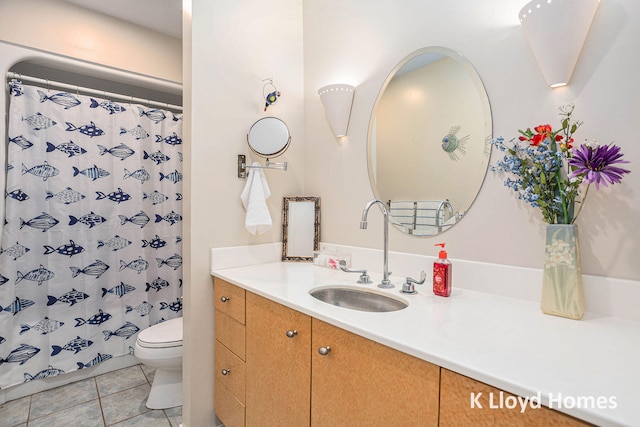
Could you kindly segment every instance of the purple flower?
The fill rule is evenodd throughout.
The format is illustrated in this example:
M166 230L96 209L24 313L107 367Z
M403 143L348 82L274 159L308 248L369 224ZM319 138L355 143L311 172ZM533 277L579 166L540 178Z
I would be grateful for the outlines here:
M623 155L620 151L620 147L613 145L601 145L594 148L585 145L581 145L574 151L573 156L569 161L570 165L576 168L571 174L571 178L582 176L587 184L595 183L597 191L601 182L605 187L608 186L607 181L612 184L621 182L622 175L631 171L612 165L622 163L630 163L621 159Z

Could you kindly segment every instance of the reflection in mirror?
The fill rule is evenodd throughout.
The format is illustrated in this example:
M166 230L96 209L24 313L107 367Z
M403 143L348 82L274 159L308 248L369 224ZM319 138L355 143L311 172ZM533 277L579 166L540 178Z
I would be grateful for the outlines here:
M282 255L282 261L313 261L313 251L318 250L320 238L320 197L283 197L283 229L282 240L283 244Z
M392 223L405 233L418 236L432 236L447 230L463 217L477 196L488 167L492 128L490 106L483 84L473 67L462 55L447 48L433 47L419 50L402 60L385 81L376 101L370 123L368 147L368 161L370 181L375 197L388 203Z
M276 157L284 153L288 147L291 139L288 127L282 120L274 117L264 117L253 124L248 132L247 139L250 149L259 156L269 158Z

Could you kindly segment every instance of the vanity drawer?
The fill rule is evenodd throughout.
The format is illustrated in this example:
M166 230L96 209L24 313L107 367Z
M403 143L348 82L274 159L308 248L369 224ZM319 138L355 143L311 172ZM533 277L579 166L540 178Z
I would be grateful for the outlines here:
M240 359L245 360L246 349L245 332L245 326L223 312L215 309L215 339L223 344L240 358Z
M245 405L239 401L220 381L216 380L215 385L214 397L215 403L215 412L219 419L223 422L225 427L244 427L245 423Z
M245 402L246 369L244 361L234 354L222 344L216 341L215 350L215 374L216 380L224 385L241 403Z
M245 325L245 290L237 286L231 284L223 280L216 278L214 282L214 308L227 314L242 324Z

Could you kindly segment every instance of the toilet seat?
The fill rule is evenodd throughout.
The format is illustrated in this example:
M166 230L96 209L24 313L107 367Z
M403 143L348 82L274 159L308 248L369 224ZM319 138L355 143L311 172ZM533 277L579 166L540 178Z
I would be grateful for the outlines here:
M166 348L182 346L183 332L183 323L181 317L159 323L141 331L138 335L137 339L137 343L140 347L149 348Z

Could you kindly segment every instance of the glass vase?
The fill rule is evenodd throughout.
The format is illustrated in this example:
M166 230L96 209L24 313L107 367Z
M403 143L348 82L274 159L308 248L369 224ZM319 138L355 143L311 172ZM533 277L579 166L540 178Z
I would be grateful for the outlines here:
M548 224L546 231L545 258L541 300L541 309L544 313L574 319L581 319L584 313L584 298L581 267L579 254L578 231L577 224Z

